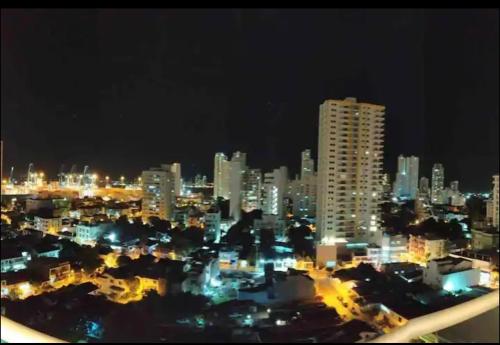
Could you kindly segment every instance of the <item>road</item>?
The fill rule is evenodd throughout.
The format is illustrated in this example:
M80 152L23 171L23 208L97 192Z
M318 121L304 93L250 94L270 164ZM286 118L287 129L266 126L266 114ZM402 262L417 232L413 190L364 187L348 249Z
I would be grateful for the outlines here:
M382 329L380 325L370 316L362 312L358 304L353 301L349 294L349 290L342 289L338 289L334 283L332 278L330 278L330 271L311 269L309 274L315 281L316 290L317 294L323 297L323 301L327 306L335 308L337 312L345 322L355 319L363 321L380 331L385 333L387 330Z

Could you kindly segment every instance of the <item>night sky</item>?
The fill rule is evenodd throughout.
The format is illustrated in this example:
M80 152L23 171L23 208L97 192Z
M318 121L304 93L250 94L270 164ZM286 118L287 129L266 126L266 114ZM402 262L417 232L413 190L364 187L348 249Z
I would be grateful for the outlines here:
M398 154L416 155L421 159L420 174L430 177L431 165L436 162L444 163L446 184L458 178L461 191L491 189L491 176L499 170L499 129L498 10L243 10L25 10L1 9L1 134L4 141L4 173L14 164L18 174L25 173L29 162L54 176L64 162L67 171L75 163L81 170L86 163L101 174L137 176L142 169L173 161L182 162L183 175L206 174L212 178L214 153L221 150L229 154L237 150L247 152L250 167L269 170L286 164L293 173L298 172L301 151L309 147L316 158L319 104L328 98L337 99L352 96L361 101L387 105L384 168L394 174Z

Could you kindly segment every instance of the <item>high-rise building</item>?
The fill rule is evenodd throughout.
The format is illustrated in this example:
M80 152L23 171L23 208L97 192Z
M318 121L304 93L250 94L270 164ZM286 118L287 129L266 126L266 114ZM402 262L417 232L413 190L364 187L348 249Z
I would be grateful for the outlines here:
M459 181L451 181L450 184L450 188L451 192L456 193L460 192L459 191Z
M323 243L333 243L339 241L346 241L360 240L374 241L374 235L379 231L380 215L380 202L382 194L381 182L383 149L383 138L385 106L357 102L356 98L347 98L343 100L327 100L320 106L319 127L317 202L317 231L318 239Z
M431 184L432 182L431 193L431 202L434 204L441 204L445 203L444 190L444 167L439 163L434 163L432 171L432 179Z
M499 175L494 175L493 178L493 182L492 201L493 205L492 206L493 210L492 225L495 227L499 227Z
M262 174L260 169L246 169L243 175L243 182L242 209L246 212L250 212L253 210L261 208L262 200L261 201L262 187Z
M384 173L383 175L382 173L382 189L384 194L388 194L390 193L392 188L391 189L390 177L388 173Z
M292 212L294 216L303 217L314 217L316 213L317 176L314 170L314 161L310 156L310 150L303 150L301 157L301 173L300 177L297 176L294 180L290 180L287 187L286 196L292 200L293 205Z
M287 167L283 166L278 169L274 169L273 172L265 173L264 176L264 188L263 210L264 214L268 214L277 215L279 219L284 219L284 204L283 199L286 193L287 186L288 180L288 171Z
M419 187L419 191L421 195L428 196L429 194L429 179L426 177L422 177L420 178Z
M174 177L170 165L162 164L160 168L152 168L142 172L143 191L142 208L142 218L144 222L147 222L149 217L155 216L161 219L169 220L172 215L172 210L175 203L175 186Z
M246 165L246 154L238 151L233 154L231 160L229 163L230 167L229 189L230 209L230 217L237 221L240 219L241 215L242 200L243 182L243 176L247 168Z
M419 161L418 157L413 156L407 157L400 155L398 158L398 170L394 184L394 188L393 192L395 197L403 199L408 199L413 200L416 198L418 187L418 179Z
M309 149L305 149L307 150L302 151L301 158L301 179L303 179L307 176L313 175L314 173L314 161L311 157L311 153Z
M181 166L181 164L179 163L172 163L170 168L173 175L174 181L174 186L175 196L181 196L182 188Z
M214 198L222 197L225 199L229 199L229 192L230 170L230 166L227 157L224 153L219 152L215 154L214 163Z

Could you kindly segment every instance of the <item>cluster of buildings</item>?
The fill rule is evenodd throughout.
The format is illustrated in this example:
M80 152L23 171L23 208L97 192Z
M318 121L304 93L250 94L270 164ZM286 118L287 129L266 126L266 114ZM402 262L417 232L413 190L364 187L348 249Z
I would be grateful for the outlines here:
M21 299L72 284L92 283L97 288L92 292L116 303L139 301L151 290L163 297L187 292L208 297L213 301L252 301L259 305L271 306L314 299L318 292L318 284L312 276L324 267L333 272L331 291L336 291L334 304L343 319L371 320L370 326L384 332L404 324L410 319L434 310L420 300L428 289L453 293L498 285L499 191L497 174L493 179L493 191L488 201L485 222L471 224L471 237L466 243L456 244L443 233L412 234L401 231L389 232L384 227L381 204L392 201L396 208L414 200L416 224L432 217L446 221L464 219L465 196L459 191L457 180L445 188L444 167L438 163L433 165L431 180L419 174L419 157L399 155L397 172L392 186L388 175L383 173L385 106L359 102L355 97L341 100L327 100L319 106L318 171L309 149L302 151L300 173L291 179L287 166L281 166L267 172L249 166L246 152L235 151L230 158L223 152L215 153L213 186L199 174L191 184L183 184L180 163L164 164L143 171L137 185L141 192L141 199L122 200L91 195L70 197L27 197L24 201L25 220L17 222L19 235L2 242L2 298ZM101 264L90 273L84 271L76 258L68 261L59 258L62 238L79 246L99 249ZM299 221L310 228L315 246L315 257L299 257L285 230L299 225ZM172 244L173 232L170 227L202 231L204 244L189 248L189 253L180 254ZM250 251L241 243L229 245L223 239L233 225L245 223L241 231L257 238ZM260 236L264 231L272 231L276 239L267 252L259 252ZM256 309L250 318L244 317L238 322L247 326L259 319L261 311ZM127 224L140 226L144 233L123 230ZM293 321L277 318L275 326L287 326ZM85 185L93 185L93 179L84 174ZM40 234L38 241L32 240L31 229ZM64 183L73 184L72 176L65 176ZM261 211L259 216L247 218L255 210ZM160 231L156 228L158 221L166 227ZM263 320L271 318L268 310Z

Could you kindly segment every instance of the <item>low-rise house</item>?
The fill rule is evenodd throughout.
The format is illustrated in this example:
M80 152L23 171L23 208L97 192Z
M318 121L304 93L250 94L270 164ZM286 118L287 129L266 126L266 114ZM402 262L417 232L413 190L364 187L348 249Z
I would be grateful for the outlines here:
M1 272L3 273L5 272L18 271L26 268L28 261L31 260L31 255L26 251L21 251L18 247L13 245L9 246L7 242L3 240L1 251Z
M452 292L463 290L466 288L479 285L480 277L480 269L472 267L472 261L459 258L447 257L446 258L438 259L430 261L427 267L423 271L423 283L436 289L443 289Z
M36 216L35 215L34 220L35 229L44 233L55 235L56 235L61 231L62 227L62 221L61 217L47 216Z
M316 293L313 279L302 272L294 270L290 270L287 272L273 272L273 284L266 283L258 285L254 287L238 290L238 300L252 300L258 303L265 304L270 304L283 303L314 298Z
M448 256L447 240L438 236L430 234L426 234L425 236L420 236L410 235L408 246L408 256L409 261L417 263L424 265L428 262L435 259L439 259Z

